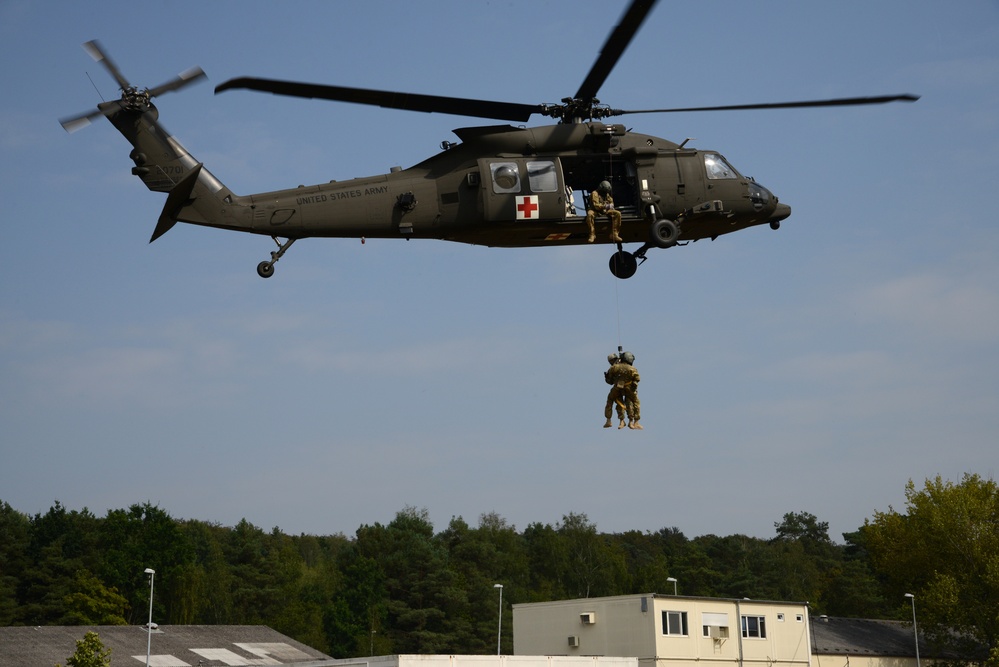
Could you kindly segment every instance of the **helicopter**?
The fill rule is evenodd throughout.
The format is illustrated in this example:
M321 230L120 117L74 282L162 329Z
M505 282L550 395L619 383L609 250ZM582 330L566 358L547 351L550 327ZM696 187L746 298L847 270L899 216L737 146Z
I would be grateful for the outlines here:
M525 104L377 90L248 77L229 79L215 88L215 94L240 88L280 95L372 105L397 110L440 113L518 123L454 129L459 142L443 141L438 153L409 168L394 168L387 174L240 196L232 192L160 125L153 98L207 78L203 70L195 67L154 88L140 89L131 84L97 41L85 42L84 49L111 74L121 89L121 99L100 103L96 109L59 121L69 133L104 115L131 144L132 172L150 189L168 195L149 242L153 242L180 222L272 237L277 248L256 267L259 277L271 278L275 265L297 240L314 237L430 239L505 248L566 246L590 243L617 244L608 266L618 279L632 278L652 248L667 248L766 224L776 231L792 210L761 184L741 174L719 153L635 132L609 119L630 114L844 106L918 100L916 95L894 95L761 104L636 110L614 109L596 99L599 90L653 8L657 0L633 0L607 38L593 66L574 95L557 103ZM622 222L609 231L606 218L599 217L596 238L589 232L585 206L578 207L574 192L586 196L601 184L608 187ZM535 115L551 118L554 124L531 127L521 125ZM632 252L624 244L642 244Z

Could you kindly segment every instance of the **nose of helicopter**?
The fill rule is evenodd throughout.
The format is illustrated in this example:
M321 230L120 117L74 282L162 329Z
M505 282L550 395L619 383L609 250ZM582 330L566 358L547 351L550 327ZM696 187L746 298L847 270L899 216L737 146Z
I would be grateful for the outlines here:
M770 219L770 223L779 222L787 218L791 215L791 207L783 203L778 203Z
M775 230L779 229L781 221L789 217L791 213L791 207L782 203L777 203L774 211L769 220L769 224L771 229Z

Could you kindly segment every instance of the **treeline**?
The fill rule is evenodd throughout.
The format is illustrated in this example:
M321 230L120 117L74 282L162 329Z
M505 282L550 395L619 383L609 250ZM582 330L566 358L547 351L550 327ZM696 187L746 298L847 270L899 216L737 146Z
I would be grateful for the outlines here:
M335 657L408 653L489 653L495 650L499 599L495 584L503 584L503 628L512 628L512 603L653 592L672 594L675 581L679 595L808 601L814 614L874 618L906 618L909 610L901 593L911 590L920 596L934 582L918 580L925 573L921 562L907 562L905 577L886 544L903 543L887 529L916 527L909 518L889 511L836 544L828 535L828 525L807 512L790 512L776 523L772 540L739 535L687 537L674 527L652 532L601 533L585 514L569 514L554 525L533 522L521 532L496 513L481 516L474 527L458 516L437 533L426 511L406 506L387 524L362 525L353 536L288 535L275 528L268 533L244 520L232 528L202 521L174 519L164 510L148 503L109 511L104 517L54 504L46 513L29 516L0 501L0 625L145 624L149 611L150 582L145 568L155 569L153 621L162 624L264 624ZM986 494L994 509L984 528L996 534L995 509L999 504L993 481ZM980 597L983 583L973 579L964 585ZM503 635L503 653L512 653L512 632ZM988 563L996 552L991 541L982 555ZM994 623L982 640L994 647ZM925 551L924 562L940 553L943 546ZM954 535L944 535L941 546L953 541Z
M233 527L172 517L164 510L146 502L97 517L86 509L72 512L57 502L44 514L28 516L0 502L0 625L69 625L142 624L147 621L150 586L146 568L155 569L153 620L163 624L264 624L336 657L396 653L487 653L496 643L499 583L503 585L504 627L511 628L512 603L651 592L672 593L675 579L681 595L810 601L816 613L845 616L881 617L895 611L886 607L857 534L848 535L846 545L837 545L828 537L828 526L809 513L787 513L770 541L740 535L688 538L676 528L602 535L585 514L570 514L554 525L533 523L520 533L497 514L482 515L474 528L458 517L437 533L424 510L404 507L389 524L361 525L354 537L287 535L276 528L268 533L244 520ZM512 652L511 632L504 638L505 652Z

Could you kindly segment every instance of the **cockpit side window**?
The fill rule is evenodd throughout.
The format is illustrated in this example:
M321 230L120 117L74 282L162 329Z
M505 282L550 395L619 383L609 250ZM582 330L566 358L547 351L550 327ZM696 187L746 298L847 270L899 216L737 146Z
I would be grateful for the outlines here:
M708 153L704 155L704 161L707 177L709 179L715 180L724 179L735 179L739 177L736 172L721 155L714 153Z
M520 193L521 189L521 184L518 166L515 162L495 162L490 164L492 179L494 193L501 194L516 193Z
M532 193L553 192L558 191L558 177L554 161L530 161L526 163L530 189Z

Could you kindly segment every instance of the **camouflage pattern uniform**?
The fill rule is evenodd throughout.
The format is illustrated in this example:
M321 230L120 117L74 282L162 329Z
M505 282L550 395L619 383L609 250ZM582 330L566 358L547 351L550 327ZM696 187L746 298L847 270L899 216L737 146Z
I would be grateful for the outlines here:
M641 430L644 428L639 424L640 416L640 403L637 393L637 386L640 380L639 372L634 367L635 356L630 352L624 352L619 355L621 360L620 364L623 368L617 370L616 375L612 372L616 384L620 389L625 401L629 418L629 428Z
M622 219L620 212L615 209L613 198L609 187L605 189L599 188L591 192L589 205L587 209L586 220L589 230L589 236L588 241L592 243L595 239L595 217L599 214L606 214L610 220L612 225L610 239L613 243L623 241L619 235Z
M625 363L621 363L624 368L618 382L628 410L629 424L629 428L636 429L643 428L639 425L640 415L640 402L637 393L637 386L640 381L640 376L637 370L632 365Z
M619 428L623 428L625 424L625 408L624 399L614 380L611 375L614 365L619 363L618 355L613 354L608 356L608 361L612 366L604 373L605 382L612 386L607 398L605 409L605 420L604 428L610 428L612 412L616 406L617 417L620 423Z

